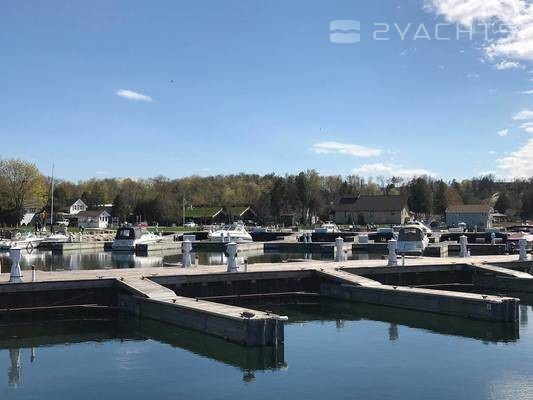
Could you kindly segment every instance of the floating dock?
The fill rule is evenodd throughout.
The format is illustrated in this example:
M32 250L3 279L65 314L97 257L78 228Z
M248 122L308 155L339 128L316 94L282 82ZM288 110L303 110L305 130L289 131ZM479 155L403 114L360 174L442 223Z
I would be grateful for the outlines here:
M406 266L388 267L385 260L360 260L336 262L310 260L291 263L249 265L247 272L228 273L225 266L210 266L185 268L167 267L109 270L94 270L47 272L38 272L36 282L30 282L30 272L25 271L24 283L9 284L9 274L0 274L0 313L4 317L22 312L73 306L89 306L108 307L138 316L209 334L247 346L276 346L283 343L285 317L272 313L224 303L224 298L235 300L257 296L293 293L304 293L354 302L372 304L502 323L517 321L519 298L438 289L440 285L473 287L533 293L533 276L529 274L533 267L533 262L516 262L516 256L487 256L463 258L434 258L418 257L405 259Z

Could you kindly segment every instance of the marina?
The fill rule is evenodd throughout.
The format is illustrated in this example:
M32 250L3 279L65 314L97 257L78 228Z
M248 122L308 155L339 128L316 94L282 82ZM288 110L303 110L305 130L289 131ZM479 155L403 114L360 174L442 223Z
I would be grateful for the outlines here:
M0 298L3 316L22 314L57 307L100 306L202 332L248 346L276 345L284 342L284 325L287 317L232 305L221 305L216 298L293 293L308 293L350 302L365 303L503 323L515 322L518 318L519 297L475 293L472 289L478 287L484 290L533 291L533 277L528 273L533 266L533 261L517 262L516 256L469 257L465 259L413 257L397 266L383 260L339 261L306 261L278 264L256 264L239 266L235 260L228 260L227 266L195 267L182 268L176 267L65 271L32 273L30 281L27 273L22 283L10 283L10 274L0 274ZM469 286L469 292L449 289L455 284ZM199 300L208 298L215 301Z

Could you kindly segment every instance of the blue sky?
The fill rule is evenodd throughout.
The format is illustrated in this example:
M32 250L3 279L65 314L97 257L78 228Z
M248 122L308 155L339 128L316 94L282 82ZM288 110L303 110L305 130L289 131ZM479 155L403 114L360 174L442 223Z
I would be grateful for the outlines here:
M48 174L54 162L58 177L75 180L97 177L146 177L160 175L172 177L234 173L291 173L313 168L324 174L403 175L430 173L443 178L464 178L492 172L501 177L533 176L533 104L531 63L533 42L523 34L533 21L533 8L516 0L336 1L283 0L96 1L46 1L2 2L0 16L1 80L0 156L30 159ZM360 42L339 44L330 41L331 20L360 20ZM455 27L489 20L504 23L522 21L506 32L475 33L471 41L466 33L455 38ZM450 23L440 33L452 40L437 40L434 29L438 23ZM430 37L415 37L416 29L422 24ZM377 36L389 40L375 40L373 36L388 23L389 31ZM500 3L517 3L513 15Z

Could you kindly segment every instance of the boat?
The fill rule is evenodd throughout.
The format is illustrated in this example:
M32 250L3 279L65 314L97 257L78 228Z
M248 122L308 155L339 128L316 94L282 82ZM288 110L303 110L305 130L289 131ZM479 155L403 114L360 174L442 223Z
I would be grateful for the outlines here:
M523 231L518 231L510 234L507 238L507 251L510 253L515 253L519 252L519 243L521 239L526 239L526 251L533 251L533 234Z
M136 245L139 244L153 243L160 242L163 238L160 236L148 231L146 228L139 226L125 226L118 228L115 238L112 244L112 249L115 250L129 250L127 251L135 250Z
M314 229L314 233L335 233L340 232L340 230L338 226L334 223L330 221L324 222L321 226Z
M429 243L429 240L423 228L421 228L417 223L412 225L407 225L401 228L398 233L397 250L397 254L411 254L422 255Z
M25 249L32 249L38 246L42 242L44 238L37 236L29 232L15 231L11 232L9 231L3 233L2 237L3 237L0 241L0 250L9 250L15 247Z
M416 220L412 222L407 225L414 226L412 225L417 226L421 228L427 236L431 236L432 232L433 233L432 229L422 222L420 221L416 221Z
M240 222L225 225L218 229L211 231L208 235L208 239L212 241L233 242L239 243L246 242L252 242L253 240L250 234L246 230L244 223Z
M54 233L44 238L42 241L43 244L58 243L65 243L71 241L71 240L70 236L65 233Z

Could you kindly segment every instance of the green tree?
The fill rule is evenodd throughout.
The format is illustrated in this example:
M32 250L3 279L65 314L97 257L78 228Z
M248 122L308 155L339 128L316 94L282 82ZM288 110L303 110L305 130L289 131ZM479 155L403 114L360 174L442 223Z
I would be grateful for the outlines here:
M432 212L432 195L430 187L428 183L427 178L421 177L412 180L409 186L410 192L409 203L410 209L416 213L428 214Z
M45 179L36 166L32 163L17 159L0 160L0 187L3 191L3 195L7 202L6 208L10 209L14 221L18 226L24 214L24 208L25 202L29 200L42 201L47 197L47 187Z
M433 211L438 214L444 214L449 204L448 203L447 191L448 187L444 181L440 180L435 183L435 190L433 198Z

